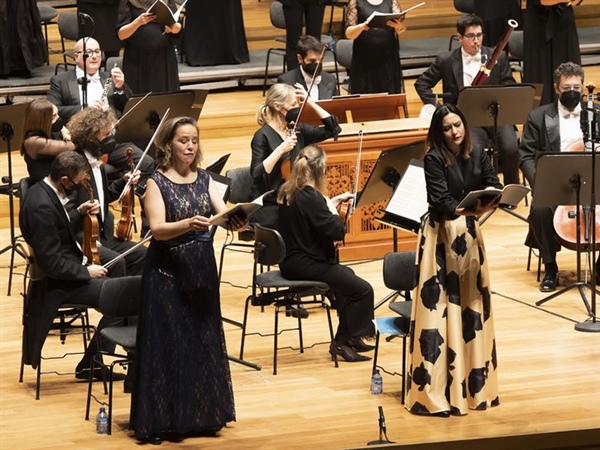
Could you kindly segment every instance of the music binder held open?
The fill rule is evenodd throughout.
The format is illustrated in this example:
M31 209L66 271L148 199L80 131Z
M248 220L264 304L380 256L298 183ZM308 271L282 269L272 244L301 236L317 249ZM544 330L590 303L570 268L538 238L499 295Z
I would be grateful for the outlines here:
M420 227L421 218L428 210L427 194L423 162L422 160L412 159L409 164L405 172L396 187L385 209L379 211L384 214L376 220L396 228L406 229L417 233Z
M156 17L153 22L155 22L163 26L167 26L171 28L179 19L179 17L183 8L187 2L187 0L184 1L174 14L164 0L156 0L156 2L150 6L150 7L146 12L156 15Z

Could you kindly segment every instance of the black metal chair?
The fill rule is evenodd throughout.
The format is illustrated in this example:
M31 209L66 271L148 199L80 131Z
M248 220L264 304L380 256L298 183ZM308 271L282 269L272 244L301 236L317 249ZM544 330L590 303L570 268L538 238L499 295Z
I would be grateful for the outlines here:
M404 301L393 301L389 303L389 308L398 314L398 317L390 318L376 319L376 322L384 320L388 322L390 334L386 339L387 342L396 337L402 338L402 365L401 374L402 380L401 401L404 405L405 398L406 366L406 347L410 329L412 303L411 296L411 292L416 286L416 272L417 268L415 264L416 251L408 251L406 252L399 252L389 253L384 257L383 268L383 276L385 286L395 291L398 295L403 297ZM372 370L373 374L378 367L385 372L384 368L378 364L378 356L380 336L380 332L378 327L376 334L376 339Z
M73 45L79 38L79 29L77 13L75 12L62 12L58 18L58 27L61 40L61 46L63 57L63 62L56 64L55 69L55 74L57 74L60 67L62 67L66 71L70 67L75 67L75 58L74 51L71 49L67 50L66 41L72 41Z
M113 383L114 369L115 365L126 366L133 362L132 356L136 346L137 324L130 325L105 327L100 332L102 339L115 344L118 348L113 352L100 351L93 357L91 366L86 407L85 420L89 420L90 403L92 397L101 404L108 407L108 435L112 433ZM141 276L129 276L119 278L107 279L102 286L100 295L99 310L104 316L119 318L131 318L138 315L141 307ZM107 402L100 401L92 393L93 377L94 369L98 364L103 370L107 367L103 360L103 356L113 358L109 366L108 393L107 391L106 380L104 380L104 395L108 394ZM119 348L123 349L125 353L119 352Z
M273 304L275 308L273 371L273 375L277 374L278 335L284 331L298 330L299 340L299 350L302 354L305 348L302 331L302 320L298 314L296 328L279 330L279 316L280 310L290 306L309 306L313 305L324 308L327 314L330 339L329 344L333 343L334 337L330 309L330 304L327 299L329 294L329 286L325 283L313 280L289 280L282 276L280 270L270 270L259 273L259 266L268 267L275 266L282 262L285 257L286 251L285 243L279 232L255 224L254 260L252 294L246 299L243 320L240 353L240 359L243 359L244 349L246 336L251 335L271 336L247 332L249 306L264 306ZM338 367L337 357L334 351L333 358L335 367ZM307 300L303 300L302 295L311 293ZM321 295L313 296L315 290L319 291ZM311 347L320 343L314 343Z
M38 2L37 4L40 16L40 22L44 29L44 35L47 53L46 58L46 63L49 64L49 54L50 50L49 48L48 29L48 25L58 23L54 20L58 15L58 10L50 6L42 5Z

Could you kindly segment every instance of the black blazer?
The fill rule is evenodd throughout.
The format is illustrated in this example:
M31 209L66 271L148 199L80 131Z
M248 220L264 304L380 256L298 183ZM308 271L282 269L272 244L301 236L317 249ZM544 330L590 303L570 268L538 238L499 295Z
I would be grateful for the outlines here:
M461 48L459 48L441 55L437 57L435 62L419 77L415 83L415 87L417 92L424 104L435 104L435 95L432 90L441 79L443 86L443 93L449 95L444 98L444 103L453 104L457 104L460 90L464 87ZM503 52L491 72L485 84L490 85L501 85L516 84L511 72L506 53ZM487 55L489 60L493 52L493 49L486 47L481 47L481 53Z
M560 152L560 122L557 103L553 102L539 107L530 112L523 129L521 144L519 150L520 162L520 166L530 186L534 186L534 182L536 158L536 152Z
M19 221L21 232L26 241L31 248L36 267L40 273L40 277L31 280L26 301L24 321L24 363L29 364L36 368L40 357L42 347L57 311L62 302L65 292L82 286L90 282L91 278L87 269L82 264L83 255L76 243L76 236L56 193L43 181L31 187L20 208Z
M57 106L60 117L66 124L72 116L81 110L81 104L75 69L55 75L50 78L50 89L46 98ZM131 89L125 84L121 93L114 91L114 86L111 85L108 92L108 101L110 106L116 111L117 115L121 114L129 97L133 95ZM100 71L99 74L102 85L104 86L110 74L109 73Z
M319 100L331 99L334 96L339 95L336 78L332 74L325 72L321 72L321 82L318 84ZM296 83L300 83L308 91L308 87L299 67L278 76L277 83L284 83L292 86Z

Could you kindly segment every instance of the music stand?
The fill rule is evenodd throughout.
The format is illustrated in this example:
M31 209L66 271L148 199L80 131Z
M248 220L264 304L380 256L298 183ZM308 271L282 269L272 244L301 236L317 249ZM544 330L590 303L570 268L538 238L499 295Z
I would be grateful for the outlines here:
M402 176L413 159L422 159L427 150L425 141L419 141L414 143L385 150L381 152L362 190L357 196L356 208L380 201L389 199Z
M222 156L215 161L208 165L205 170L220 175L231 154L232 153L229 153ZM224 199L225 203L228 199Z
M583 199L591 199L592 154L587 153L558 153L542 155L537 162L535 188L531 207L565 205L576 205L578 211ZM592 314L592 310L585 294L584 287L592 289L592 285L587 281L581 281L581 263L580 259L582 246L586 243L580 243L580 227L579 218L580 214L576 214L577 248L577 278L576 282L536 302L537 307L554 298L572 289L577 288L589 314ZM600 169L600 160L596 160L596 174ZM599 187L596 186L596 197L598 194ZM588 242L587 251L591 248Z
M27 253L22 244L18 242L18 237L15 236L14 199L15 195L18 195L18 184L16 187L13 182L12 159L13 142L18 142L20 147L24 134L24 129L25 111L28 103L21 103L17 104L0 106L0 152L7 151L8 175L1 178L3 184L0 187L0 193L9 196L10 244L0 250L0 255L9 250L11 251L10 266L7 295L11 296L12 278L13 274L15 253L19 254L22 258L27 259Z
M151 138L166 110L170 108L169 118L173 118L182 116L189 117L195 98L195 93L192 91L177 91L179 92L150 94L145 100L129 114L126 113L140 102L143 96L133 96L129 98L123 111L123 115L115 133L115 140L118 142L148 142Z
M498 135L497 130L498 126L520 124L525 122L534 100L535 94L535 88L530 85L519 85L491 86L485 85L483 86L472 86L461 88L457 105L465 116L470 127L493 127L493 135L489 151L495 172L498 173L498 159L496 155L498 150ZM526 222L526 218L505 207L500 209ZM495 209L479 222L483 224L496 210Z

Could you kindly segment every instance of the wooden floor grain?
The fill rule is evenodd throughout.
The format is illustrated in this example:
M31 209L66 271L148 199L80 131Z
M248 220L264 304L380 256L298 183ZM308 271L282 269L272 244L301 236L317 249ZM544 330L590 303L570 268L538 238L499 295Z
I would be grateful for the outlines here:
M400 403L400 378L384 374L384 394L375 398L369 392L371 363L342 363L334 369L325 345L318 345L302 354L289 350L280 350L277 376L272 375L272 338L248 337L245 358L264 367L260 372L232 362L231 366L238 420L222 430L217 438L193 438L178 444L163 443L164 448L198 449L332 449L361 447L378 437L378 405L384 408L389 439L409 449L410 445L600 428L600 334L574 331L574 324L589 318L578 292L573 290L538 308L533 304L544 296L538 290L534 271L525 271L527 249L523 245L527 224L503 212L496 212L483 227L491 275L499 365L500 407L448 419L420 417L409 414ZM113 436L96 436L93 421L84 421L86 384L75 380L72 375L43 375L41 400L35 401L35 372L27 366L24 383L18 383L21 337L22 276L15 275L11 296L6 295L10 251L0 255L0 449L117 449L138 448L127 428L130 398L118 384L115 397ZM249 142L256 127L253 117L262 98L258 90L210 93L200 120L202 146L206 164L225 153L232 153L227 169L250 163ZM251 276L251 255L228 252L221 291L223 315L241 321L244 301L250 290L233 286L248 286ZM377 301L388 293L382 281L382 260L352 262L354 270L374 286ZM317 310L304 322L306 342L324 341L327 337L325 313ZM401 340L381 343L380 361L388 371L400 372ZM273 326L273 309L252 307L249 328L268 334ZM562 286L574 281L574 253L564 249L559 255ZM0 249L10 244L8 198L0 197ZM79 348L77 338L69 337L63 347L56 338L49 339L43 351L48 355ZM240 330L225 323L229 354L238 355ZM44 362L46 370L72 371L79 357ZM26 169L17 151L12 154L15 181L26 175ZM420 107L409 81L409 98L412 111ZM7 154L0 154L0 174L7 174ZM586 68L589 79L599 79L600 67ZM296 345L293 334L283 333L283 345ZM219 251L225 232L218 230L214 248ZM393 315L385 305L376 311L377 316ZM464 441L448 448L478 448ZM17 257L16 273L23 270L23 260ZM528 209L523 203L516 211L526 216ZM293 326L293 318L283 318L284 325ZM596 437L600 449L600 430Z

